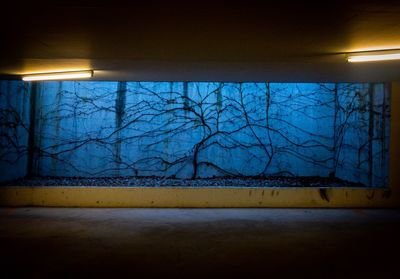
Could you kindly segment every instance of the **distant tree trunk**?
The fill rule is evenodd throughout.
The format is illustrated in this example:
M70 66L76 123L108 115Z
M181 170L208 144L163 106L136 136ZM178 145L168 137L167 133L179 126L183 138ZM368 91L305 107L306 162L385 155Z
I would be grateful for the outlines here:
M170 90L169 95L169 100L171 100L173 95L174 86L174 82L169 82L169 92Z
M32 82L31 86L30 95L30 100L29 123L28 145L27 160L27 176L30 177L35 175L34 160L35 160L36 148L35 137L36 139L36 113L37 103L38 87L38 83L36 82Z
M328 175L331 177L336 177L337 166L339 158L338 157L338 146L337 146L339 141L338 136L338 129L337 125L339 110L338 88L338 85L339 84L335 83L334 90L334 109L333 130L333 146L332 150L333 156L333 161L332 172Z
M268 140L269 141L270 153L269 157L267 152L267 154L268 160L265 166L262 174L265 175L266 175L267 172L270 165L272 161L272 158L274 154L274 150L273 146L272 139L270 132L270 120L269 122L270 116L271 96L270 87L270 83L266 83L266 89L265 93L266 101L266 125Z
M62 81L58 82L58 89L56 94L55 114L56 112L55 119L55 139L53 144L56 145L59 143L60 130L61 120L61 112L60 107L62 103L62 97L63 93L62 88ZM58 157L59 156L56 155L52 156L51 161L53 175L57 175L57 167Z
M167 117L169 119L174 117L174 114L173 109L175 106L176 101L174 98L174 82L169 82L169 93L168 100L167 104L165 108L168 112ZM166 155L167 161L173 161L174 159L173 153L168 151L170 151L170 143L171 139L167 136L163 141L163 150L167 153ZM168 177L169 175L168 170L164 173L164 177Z
M116 94L115 107L116 114L115 115L115 128L117 132L116 131L115 137L116 135L115 146L115 153L116 171L116 175L119 177L120 173L119 169L122 162L121 153L121 132L120 130L122 126L123 120L125 114L126 96L127 86L127 82L118 82L118 86Z
M219 83L219 85L216 91L216 101L217 111L221 111L222 109L223 101L222 96L222 92L221 92L223 85L223 83Z
M389 85L385 84L383 90L382 106L381 111L381 154L381 158L382 166L384 166L383 162L385 162L386 150L386 113L387 115L386 108L386 98L387 98L386 94L388 89L387 86Z
M374 84L370 84L368 92L369 98L369 115L368 136L368 176L369 186L372 186L373 180L373 148L374 128Z
M183 82L183 93L184 101L183 99L184 105L184 110L187 111L189 110L189 106L188 91L188 82Z
M387 125L386 120L387 122L388 108L388 103L390 104L390 99L387 103L388 94L390 97L390 86L389 84L385 84L383 90L383 96L381 114L381 147L381 171L383 179L382 178L383 184L383 185L387 185L386 177L388 176L387 173L388 166L387 163L388 162L387 158L388 152L387 139L386 128L387 130Z

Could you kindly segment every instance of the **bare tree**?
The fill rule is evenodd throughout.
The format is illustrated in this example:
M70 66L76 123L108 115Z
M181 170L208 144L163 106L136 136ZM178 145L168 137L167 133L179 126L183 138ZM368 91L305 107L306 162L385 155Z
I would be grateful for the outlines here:
M153 83L81 83L75 82L56 85L52 87L56 94L46 99L38 97L41 86L33 85L31 92L31 113L29 129L29 148L17 152L28 154L28 174L41 173L42 169L35 165L35 161L41 162L44 169L49 158L54 172L58 175L59 166L64 166L63 174L70 168L72 175L147 175L188 177L192 179L216 175L225 176L301 175L302 171L297 169L302 168L318 175L336 177L339 170L346 169L347 154L358 154L358 163L353 167L363 172L364 158L369 161L369 184L373 183L374 161L379 152L388 152L385 148L376 149L373 142L379 139L387 141L387 130L384 126L378 136L373 120L378 108L373 95L368 97L367 90L358 90L362 86L351 84L320 84L306 85L296 84L276 85L268 83L191 83L187 82ZM387 104L383 103L381 109L383 126L387 121ZM350 142L357 134L362 143ZM366 113L370 114L368 122L356 118L367 118ZM364 154L368 148L368 157ZM368 136L363 136L368 129Z

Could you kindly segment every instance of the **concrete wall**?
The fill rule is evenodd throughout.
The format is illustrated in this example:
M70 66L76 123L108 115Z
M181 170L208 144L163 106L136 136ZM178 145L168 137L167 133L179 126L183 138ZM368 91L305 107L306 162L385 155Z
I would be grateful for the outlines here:
M390 184L388 189L345 189L341 188L329 189L303 188L253 188L249 189L239 188L205 188L201 189L191 188L118 188L74 187L27 187L23 188L13 187L0 189L0 206L64 206L99 207L396 207L400 206L400 176L398 175L400 162L400 83L392 83L391 113L392 117L390 141Z
M16 153L22 158L13 168L13 175L3 175L2 180L23 176L26 170L24 159L31 158L31 175L70 176L176 176L182 178L192 178L231 175L253 176L258 175L333 176L370 186L380 187L387 186L388 160L390 95L383 84L289 84L267 83L234 83L130 82L126 83L110 82L40 82L30 96L36 96L33 108L35 127L30 148L14 151L11 145L6 150ZM19 93L19 87L11 87L5 95L17 102L26 104L26 96ZM5 131L25 143L27 139L26 131L15 131L4 127ZM13 110L25 116L27 111L13 106ZM26 83L19 86L26 90Z
M25 175L27 170L29 175L74 176L174 176L182 178L195 178L230 175L249 176L270 175L319 176L334 176L369 186L380 187L387 186L390 104L390 93L384 84L307 84L271 83L143 82L40 82L33 87L26 83L3 81L1 85L3 102L2 107L2 138L4 155L0 158L3 170L10 169L1 176L2 181ZM8 127L10 123L19 128ZM34 102L34 109L28 110Z

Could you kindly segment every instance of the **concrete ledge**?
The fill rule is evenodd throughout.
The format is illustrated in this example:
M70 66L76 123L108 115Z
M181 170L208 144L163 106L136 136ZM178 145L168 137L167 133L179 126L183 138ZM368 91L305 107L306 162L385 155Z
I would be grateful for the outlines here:
M195 188L163 187L165 188L125 187L7 187L0 190L0 206L39 206L62 207L181 207L197 208L202 207L333 207L396 207L400 205L400 195L388 189L320 188Z

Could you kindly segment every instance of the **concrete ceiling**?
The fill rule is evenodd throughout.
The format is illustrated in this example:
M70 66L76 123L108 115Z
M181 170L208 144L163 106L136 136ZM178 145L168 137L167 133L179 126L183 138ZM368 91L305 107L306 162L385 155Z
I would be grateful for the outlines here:
M315 82L334 81L387 81L400 80L400 62L390 62L351 64L346 62L345 53L350 52L375 49L400 48L400 1L330 1L322 1L318 4L305 4L303 0L292 3L287 1L267 5L254 3L218 5L212 2L200 1L191 6L166 1L162 4L150 2L128 6L112 5L102 6L88 5L40 7L34 6L4 10L1 18L0 71L1 78L11 78L21 74L37 72L86 69L95 69L95 80L208 81L311 81Z

